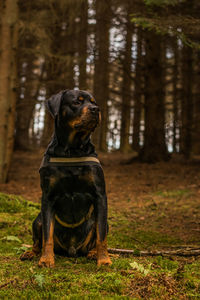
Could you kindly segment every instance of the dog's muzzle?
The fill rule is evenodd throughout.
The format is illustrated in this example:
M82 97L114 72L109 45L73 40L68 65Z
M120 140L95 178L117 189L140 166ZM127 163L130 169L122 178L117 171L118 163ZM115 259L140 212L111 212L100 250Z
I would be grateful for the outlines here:
M78 122L74 125L74 129L75 128L79 130L80 129L95 129L98 124L100 120L100 111L98 107L96 106L89 106L84 109L83 113L80 118Z

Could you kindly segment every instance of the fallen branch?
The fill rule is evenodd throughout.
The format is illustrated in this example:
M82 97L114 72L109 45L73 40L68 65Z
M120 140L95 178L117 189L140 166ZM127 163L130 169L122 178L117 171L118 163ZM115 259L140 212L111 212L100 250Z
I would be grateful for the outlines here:
M169 250L164 250L144 251L134 250L124 249L108 248L108 252L114 254L125 255L144 256L183 256L187 257L192 256L199 256L200 254L200 248L192 248L190 247L185 249Z

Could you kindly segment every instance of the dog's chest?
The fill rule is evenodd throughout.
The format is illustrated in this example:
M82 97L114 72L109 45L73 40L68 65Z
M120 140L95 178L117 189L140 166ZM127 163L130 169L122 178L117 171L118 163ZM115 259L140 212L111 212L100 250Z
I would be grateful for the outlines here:
M49 201L53 201L56 215L60 217L63 221L67 221L69 223L77 223L83 218L89 214L87 213L91 210L91 206L94 204L95 194L95 183L94 176L91 169L86 167L70 167L72 168L64 167L59 168L51 169L49 173L46 177L46 182Z

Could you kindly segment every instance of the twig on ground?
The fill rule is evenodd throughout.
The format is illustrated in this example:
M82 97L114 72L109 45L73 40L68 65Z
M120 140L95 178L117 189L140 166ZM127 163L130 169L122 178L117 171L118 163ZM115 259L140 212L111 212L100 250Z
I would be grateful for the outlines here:
M189 247L185 249L169 250L164 250L144 251L134 250L124 249L108 248L108 252L114 254L126 255L143 256L183 256L187 257L192 256L199 256L200 254L200 248L193 248Z

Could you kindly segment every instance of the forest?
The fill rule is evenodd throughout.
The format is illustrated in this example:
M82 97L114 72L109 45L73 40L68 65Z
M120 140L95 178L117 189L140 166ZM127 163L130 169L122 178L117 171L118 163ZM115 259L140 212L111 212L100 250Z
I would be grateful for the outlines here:
M2 233L0 240L4 251L0 261L6 268L0 272L0 296L21 297L20 282L26 289L26 299L38 298L35 293L39 293L38 299L62 299L62 291L81 298L80 294L80 285L84 290L84 299L98 299L105 296L140 299L197 299L200 295L199 267L200 243L199 229L200 206L199 202L200 122L200 2L195 0L37 0L0 0L0 192L0 226ZM60 259L60 268L52 279L50 271L36 271L36 264L25 273L26 265L18 265L16 255L31 243L31 223L34 214L38 209L41 195L38 171L43 154L50 141L53 131L54 122L46 107L46 99L64 89L89 91L95 98L101 112L101 122L93 134L92 139L105 171L106 182L109 201L110 247L154 251L165 248L173 251L180 248L186 251L197 249L197 254L192 253L188 258L166 258L162 256L146 258L142 257L134 258L114 257L115 261L108 273L101 271L93 277L94 265L83 260L78 260L78 271L73 274L73 259L66 263ZM76 282L77 273L87 273L89 278L81 277L79 286ZM74 291L69 284L65 286L65 275L74 285ZM23 223L14 221L14 216L25 218ZM52 282L61 287L59 292L52 289ZM15 262L13 272L9 268L12 258ZM70 270L64 275L65 263ZM14 247L11 254L9 248L13 242ZM10 259L5 258L8 251ZM95 282L95 289L90 287Z
M146 162L154 162L170 159L170 153L179 153L188 158L194 155L199 155L200 149L199 136L200 132L199 55L199 1L163 1L130 1L105 0L99 1L39 1L5 1L1 0L1 15L0 102L2 115L0 126L0 158L1 182L6 181L13 149L28 150L47 145L52 133L52 121L45 109L45 99L63 89L83 89L93 93L101 109L102 117L101 128L92 136L98 150L107 151L119 150L124 153L136 152L140 160Z

